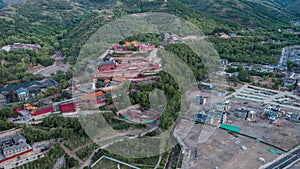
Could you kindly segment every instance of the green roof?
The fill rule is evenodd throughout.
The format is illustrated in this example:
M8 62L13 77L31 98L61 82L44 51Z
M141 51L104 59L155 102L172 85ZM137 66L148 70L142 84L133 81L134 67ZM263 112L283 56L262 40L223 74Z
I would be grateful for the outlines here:
M279 155L283 154L282 153L275 150L271 148L270 147L269 151L274 154Z
M131 118L129 117L124 117L125 120L131 120Z
M81 117L87 117L87 114L80 114Z
M219 128L220 128L232 131L238 133L240 133L240 130L238 126L231 125L227 124L221 124Z
M151 124L155 124L155 120L148 120L144 121L144 123Z

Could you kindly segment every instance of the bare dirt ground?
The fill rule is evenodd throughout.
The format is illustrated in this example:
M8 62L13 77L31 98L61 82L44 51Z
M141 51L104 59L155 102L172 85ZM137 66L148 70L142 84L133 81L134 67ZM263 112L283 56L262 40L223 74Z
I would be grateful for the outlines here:
M217 167L224 169L243 169L247 168L251 169L257 168L264 164L264 163L259 160L260 156L268 162L275 160L278 156L271 153L269 151L270 146L258 142L261 140L265 141L286 149L290 148L298 143L300 139L300 134L299 132L300 126L282 119L281 126L277 127L273 124L269 124L268 120L259 119L257 123L250 122L242 120L230 115L228 120L232 121L233 125L239 125L241 132L258 138L258 140L251 139L240 135L234 136L227 131L208 125L198 124L194 124L195 115L202 109L208 109L214 103L222 100L222 97L221 97L208 91L194 91L187 93L187 100L192 101L196 95L202 95L208 97L206 106L200 106L197 102L192 102L187 113L177 126L174 133L179 138L179 142L183 145L185 157L184 163L186 164L185 168L194 169L209 169ZM259 105L251 104L238 101L233 101L231 104L233 109L243 107L247 107L260 113L264 107ZM247 150L242 150L241 145L247 146ZM235 143L238 139L239 143Z
M281 126L277 127L273 124L269 124L267 120L260 120L256 123L244 121L239 119L240 120L233 120L232 116L228 116L231 121L233 121L232 125L236 125L240 127L240 132L255 137L259 140L264 141L279 147L287 150L298 144L299 144L300 136L300 124L298 123L293 123L285 120L281 120L280 125Z
M263 164L258 158L263 157L267 162L275 159L278 155L271 154L268 150L269 147L249 138L245 137L239 136L237 138L230 134L226 131L220 129L216 129L209 138L202 143L196 143L190 140L194 140L195 133L191 132L192 136L187 136L188 139L185 139L185 143L190 144L196 145L191 151L191 155L189 161L189 166L193 169L200 169L213 168L218 167L224 169L234 169L257 168ZM242 145L246 146L248 150L242 150L241 147ZM237 144L234 142L238 139L241 143Z
M297 163L290 168L291 169L300 169L300 162Z
M40 64L39 64L36 66L30 65L28 68L27 72L29 73L33 73L39 71L41 69L46 68Z
M258 84L257 83L261 84L258 86L264 86L265 87L272 88L272 85L275 83L272 82L272 78L267 78L265 79L258 76L253 76L254 82L254 83Z
M268 119L264 120L258 117L256 123L248 121L246 121L243 119L238 118L232 115L229 115L227 120L232 122L232 125L236 125L240 127L240 132L255 137L259 140L264 141L284 149L289 149L298 144L299 144L300 136L300 124L298 123L293 123L286 120L282 117L280 120L280 126L276 128L275 124L270 124ZM249 103L248 104L244 104L241 102L235 101L231 101L231 110L234 110L236 108L244 107L250 110L253 110L259 114L263 111L264 107L262 106Z

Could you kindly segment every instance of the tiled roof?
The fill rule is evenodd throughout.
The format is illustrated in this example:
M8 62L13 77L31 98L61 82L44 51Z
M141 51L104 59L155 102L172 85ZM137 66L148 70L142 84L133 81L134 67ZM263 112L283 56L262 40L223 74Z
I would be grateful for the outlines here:
M104 93L101 91L96 92L87 94L82 97L83 100L88 100L99 97L104 96Z
M23 87L24 88L28 88L34 86L38 86L42 88L53 86L57 86L58 84L59 83L54 80L50 78L47 78L49 79L45 79L40 81L33 81L26 84L21 84L6 86L0 87L0 92L13 90L17 90Z

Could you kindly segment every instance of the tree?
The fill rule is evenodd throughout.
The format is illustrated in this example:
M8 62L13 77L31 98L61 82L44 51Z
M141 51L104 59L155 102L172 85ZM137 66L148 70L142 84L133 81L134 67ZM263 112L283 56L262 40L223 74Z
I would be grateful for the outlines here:
M69 88L69 86L68 82L64 79L61 79L59 83L60 88L62 89L66 89L68 86Z
M252 78L247 71L246 71L242 68L243 69L239 69L237 78L241 81L244 82L251 83L252 82Z
M0 131L8 130L12 128L15 128L17 126L13 123L8 121L3 121L1 118L0 120Z
M16 117L17 115L13 113L12 108L8 107L4 107L0 109L0 118L2 119L6 119L12 117Z
M73 158L69 156L66 155L65 157L66 159L66 164L68 168L72 168L76 166L77 161Z
M10 90L8 95L10 95L8 97L11 103L12 102L17 102L18 101L17 92L14 90Z
M293 67L294 65L294 62L290 60L288 60L287 63L287 68L290 72Z
M109 105L113 103L113 100L112 95L113 94L109 93L106 95L107 101L108 106Z
M119 41L119 45L124 45L126 42L124 40L120 40L122 41Z

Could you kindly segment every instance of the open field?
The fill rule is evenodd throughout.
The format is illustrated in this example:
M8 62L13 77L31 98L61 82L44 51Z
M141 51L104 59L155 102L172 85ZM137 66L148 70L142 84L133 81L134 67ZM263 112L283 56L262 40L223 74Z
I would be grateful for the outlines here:
M300 162L297 163L293 166L289 169L299 169L300 167Z
M238 118L233 115L228 115L228 120L233 124L231 125L236 125L240 127L241 133L249 135L255 137L259 140L272 144L283 149L287 150L293 147L299 143L300 137L299 129L300 131L300 123L295 123L288 121L283 118L282 117L279 121L280 126L278 127L274 124L269 124L270 120L258 118L256 123L243 120L245 119ZM237 108L245 107L246 108L254 111L259 114L263 111L264 107L256 103L248 102L245 105L242 101L232 100L230 102L231 108L231 112Z
M197 132L191 132L191 136L189 133L184 140L185 144L189 145L191 152L189 158L188 164L191 169L202 168L212 168L219 167L223 169L233 169L231 168L240 169L249 168L250 165L252 169L253 168L257 168L263 164L258 158L263 157L267 162L275 159L278 155L271 154L268 149L269 147L260 143L256 140L241 136L236 137L230 134L226 131L219 129L213 130L213 131L211 136L201 142L197 134ZM198 129L203 133L203 129L207 127L207 125L197 124L199 125ZM241 147L242 145L246 146L248 150L242 150ZM234 143L238 140L239 144ZM197 138L199 142L201 143L197 142Z
M259 140L272 144L281 148L287 150L298 144L299 144L300 136L300 124L298 123L293 123L286 120L281 120L280 125L281 126L277 127L273 124L268 123L268 120L263 120L259 119L257 123L250 122L238 119L234 118L236 117L229 116L228 117L229 120L233 121L232 125L236 125L240 127L240 129L241 133L249 135L253 137L255 137Z

